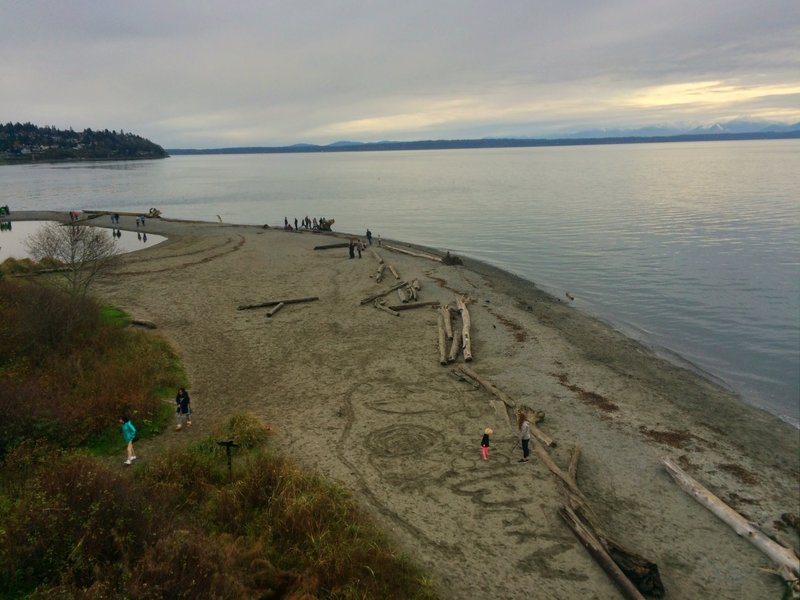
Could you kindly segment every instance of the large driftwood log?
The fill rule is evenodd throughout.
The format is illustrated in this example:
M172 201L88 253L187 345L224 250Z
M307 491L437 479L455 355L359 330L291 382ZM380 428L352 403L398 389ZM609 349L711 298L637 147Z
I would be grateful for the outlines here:
M469 313L466 304L466 299L462 296L455 299L461 315L462 321L462 346L464 358L466 362L472 361L471 339L470 332L471 322Z
M142 327L149 329L156 329L157 325L151 321L139 319L130 319L130 325Z
M401 278L400 277L396 270L392 265L388 265L388 267L389 271L393 274L396 280L398 280Z
M582 528L589 531L607 556L611 558L618 568L638 591L651 597L660 598L665 595L657 564L633 552L612 538L601 526L587 499L578 487L576 477L578 460L580 452L578 446L572 449L569 466L566 473L558 467L545 449L536 443L534 451L551 472L562 482L566 503L564 509L568 509ZM604 559L593 555L617 584L616 576L602 564ZM576 535L585 544L580 533L573 528Z
M408 293L406 288L401 287L397 290L398 296L402 304L403 303L408 303L409 299Z
M447 359L446 340L445 329L443 317L440 313L438 316L438 337L439 359L441 365L445 365L448 363Z
M450 349L448 357L448 362L452 363L456 361L458 354L461 348L460 333L458 329L454 330Z
M631 600L645 600L641 594L613 560L601 543L584 524L576 514L569 507L561 507L558 513L572 530L598 564L609 576L625 597Z
M372 302L377 299L387 295L393 291L407 284L404 282L400 282L393 286L387 290L374 294L368 297L361 300L360 303L361 305L366 304Z
M375 300L373 304L376 308L393 315L394 316L399 316L400 313L388 307L376 300Z
M426 301L422 302L403 304L390 306L393 310L397 310L399 311L425 307L437 306L441 305L439 301Z
M441 262L441 258L433 255L419 252L415 252L395 246L384 244L381 246L392 251L405 254L412 256L423 258L437 262Z
M370 250L375 259L381 264L385 263L384 262L384 260L382 258L375 250L372 249Z
M382 279L386 264L381 263L376 274L375 279L378 284Z
M682 489L731 527L740 536L744 537L765 554L780 567L789 571L793 576L792 580L787 580L790 584L797 581L800 576L800 561L793 551L779 544L768 537L751 523L717 497L685 472L668 457L660 459L670 475Z
M510 408L516 408L516 403L512 398L492 384L492 383L478 375L473 369L465 365L460 365L458 368L477 381L488 391L504 402L504 404Z
M271 310L266 313L266 317L270 318L286 305L284 304L286 303L282 302L273 307Z
M274 306L281 303L288 304L301 303L319 300L319 297L305 297L303 298L285 299L269 301L262 303L250 305L241 305L237 307L237 310L244 310L261 308Z
M446 333L447 339L453 339L453 331L451 319L450 309L449 305L445 305L440 308L442 314Z

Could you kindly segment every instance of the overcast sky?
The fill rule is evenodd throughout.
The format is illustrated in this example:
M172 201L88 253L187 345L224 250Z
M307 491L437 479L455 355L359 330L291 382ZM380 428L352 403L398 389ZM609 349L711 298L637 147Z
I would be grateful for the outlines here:
M706 124L737 118L800 122L800 0L372 0L127 0L0 0L0 122L30 122L62 128L120 129L140 134L169 149L332 142L554 135L598 127L612 128L681 123Z

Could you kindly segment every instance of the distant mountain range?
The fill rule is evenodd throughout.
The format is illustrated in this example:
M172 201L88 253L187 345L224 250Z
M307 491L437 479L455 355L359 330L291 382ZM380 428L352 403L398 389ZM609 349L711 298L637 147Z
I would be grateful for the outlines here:
M170 155L280 153L375 151L519 147L616 144L631 143L653 143L699 141L771 139L791 139L800 138L800 122L793 124L754 122L740 120L700 127L658 126L635 129L595 129L560 135L556 137L517 137L404 141L359 142L349 141L339 141L325 145L303 143L286 146L264 147L260 146L202 149L166 149Z

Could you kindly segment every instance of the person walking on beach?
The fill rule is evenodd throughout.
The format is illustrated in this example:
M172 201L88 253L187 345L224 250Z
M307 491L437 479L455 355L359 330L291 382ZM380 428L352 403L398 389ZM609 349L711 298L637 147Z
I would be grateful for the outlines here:
M523 457L518 462L528 462L530 452L529 448L530 436L530 424L525 413L521 412L518 415L518 423L519 433L518 433L523 452Z
M481 447L482 457L484 461L488 461L488 454L490 443L490 437L493 433L493 430L490 428L485 428L483 436L481 442Z
M354 240L351 239L349 242L349 258L352 259L355 257L355 244Z
M137 433L135 428L128 416L123 416L119 418L119 422L121 425L121 432L126 443L127 459L124 464L127 465L131 465L133 460L137 458L134 453L133 442Z
M176 403L176 431L182 429L184 422L188 425L191 425L191 413L190 398L188 393L183 386L181 387L176 395L175 401Z
M372 245L372 232L368 229L367 228L366 235L367 239L370 246Z

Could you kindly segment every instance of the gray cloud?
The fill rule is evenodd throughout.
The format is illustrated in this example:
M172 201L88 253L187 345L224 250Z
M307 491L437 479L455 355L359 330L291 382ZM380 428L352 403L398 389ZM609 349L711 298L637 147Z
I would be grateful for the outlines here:
M723 0L654 2L650 0L481 2L475 1L275 1L111 2L107 0L0 0L0 82L0 120L135 131L167 147L201 147L315 142L497 135L538 135L593 126L617 127L684 121L704 123L744 116L789 121L800 121L800 4L793 0Z

